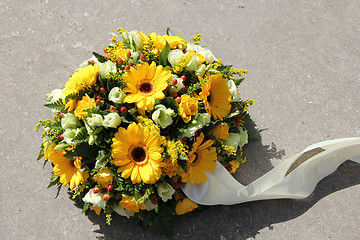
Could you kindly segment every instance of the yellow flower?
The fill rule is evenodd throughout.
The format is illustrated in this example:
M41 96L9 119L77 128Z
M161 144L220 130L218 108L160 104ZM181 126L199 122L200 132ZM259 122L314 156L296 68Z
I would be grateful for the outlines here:
M183 39L177 36L172 36L166 35L160 36L162 35L157 35L154 32L147 36L141 32L138 32L143 43L145 45L149 44L150 40L150 38L153 42L155 49L156 49L155 54L159 54L164 48L166 44L167 41L171 49L178 47L179 49L183 49L186 45L186 41Z
M139 108L140 113L144 114L145 110L150 111L152 110L154 106L155 100L159 100L164 98L165 96L163 92L167 86L167 81L172 75L168 70L164 70L162 66L156 66L155 62L152 62L151 65L147 63L140 65L137 69L132 67L130 71L126 72L123 76L127 83L127 87L123 89L123 91L129 93L124 99L124 103L136 103L138 110Z
M56 148L56 143L51 143L49 146L49 142L45 142L43 143L44 149L44 158L49 161L51 161L49 157L52 152L55 151L53 150L55 146Z
M204 134L202 132L199 137L197 137L195 142L193 145L188 157L189 159L187 163L187 172L180 170L180 174L183 182L190 182L191 184L205 182L207 178L205 171L210 173L212 171L216 169L216 163L217 157L216 148L210 146L214 143L211 139L203 143L204 138Z
M176 161L174 162L170 160L170 157L168 157L162 162L161 163L161 167L163 174L169 176L170 178L176 175L177 173L178 167L178 163Z
M231 173L235 173L237 169L240 165L240 162L236 160L233 160L229 162L231 166L231 170L229 172Z
M72 190L77 186L84 181L86 181L89 176L88 172L79 172L78 170L82 169L83 168L81 164L81 157L74 157L74 159L69 159L63 156L65 153L64 149L60 151L53 151L49 154L49 158L54 165L53 170L55 175L60 177L60 182L64 185L62 186L67 186L70 182L70 189ZM87 167L85 164L84 168Z
M184 199L179 201L176 206L176 208L175 210L177 215L181 215L192 211L198 207L198 205L194 202L188 198L184 198Z
M78 101L74 112L76 117L81 118L83 115L85 118L88 117L88 112L84 111L92 108L96 108L96 103L94 98L90 98L87 94L81 98L83 99L79 101Z
M134 196L123 195L123 197L119 204L128 211L140 212L139 211L140 209L143 210L147 209L146 208L145 203L138 204L137 201Z
M220 139L227 140L229 136L229 126L226 124L216 124L212 130L211 131L212 135L217 139Z
M62 92L62 93L65 97L71 94L77 94L81 91L84 90L89 87L93 86L96 82L99 72L100 71L97 65L90 65L80 70L75 72L66 83L65 88ZM65 105L66 103L66 108L70 107L69 111L73 110L74 106L75 108L73 101L69 104L63 99Z
M179 110L178 110L180 115L184 121L186 123L190 121L191 120L191 116L194 116L198 111L198 105L197 100L196 98L192 98L188 95L182 95L181 97L181 101L179 105Z
M207 74L206 77L210 78L210 80L202 85L202 92L200 93L200 97L205 105L206 112L210 115L216 120L218 119L223 120L223 117L227 116L231 108L231 99L232 97L225 79L223 79L221 74L211 75Z
M122 173L122 178L127 178L131 177L131 181L134 183L139 183L142 181L148 184L154 184L161 177L162 171L161 173L160 163L162 159L161 153L163 152L163 148L161 146L161 139L156 135L150 134L151 130L149 127L145 127L141 124L131 123L127 129L120 127L115 135L111 149L112 156L113 160L110 162L118 167L117 172Z
M90 210L96 211L94 212L98 215L100 215L100 213L102 209L101 207L96 207L90 206Z
M106 188L108 185L112 184L113 178L114 180L114 175L112 171L108 168L105 167L101 169L101 171L94 175L93 180L98 181L96 182Z

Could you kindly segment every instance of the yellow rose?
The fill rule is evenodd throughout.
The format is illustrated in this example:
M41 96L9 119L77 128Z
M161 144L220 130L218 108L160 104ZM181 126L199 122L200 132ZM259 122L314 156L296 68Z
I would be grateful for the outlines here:
M177 215L181 215L192 211L198 207L198 205L194 202L188 198L184 198L181 202L181 200L177 203L176 208L175 210Z
M74 112L76 117L81 118L82 116L86 117L88 116L88 112L85 112L85 110L93 108L96 108L95 98L91 98L87 95L86 95L82 97L82 100L78 101Z
M222 139L227 140L229 136L229 126L226 124L218 124L216 125L215 125L211 132L212 132L212 135L217 139Z
M108 187L108 185L112 184L112 182L114 178L113 172L110 169L106 168L102 168L102 170L95 175L94 175L93 179L99 184L106 188Z
M197 100L196 98L192 98L188 95L182 95L181 97L181 101L179 105L179 113L185 123L189 122L191 120L191 116L197 114L198 110L198 105Z
M137 201L134 196L123 195L123 197L121 201L120 202L121 207L125 208L128 212L129 211L139 212L140 209L143 210L147 209L146 208L145 203L139 204L137 204Z

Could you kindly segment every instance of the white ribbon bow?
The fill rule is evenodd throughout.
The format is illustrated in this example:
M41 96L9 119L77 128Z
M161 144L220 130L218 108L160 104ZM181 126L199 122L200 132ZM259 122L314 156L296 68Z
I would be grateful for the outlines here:
M317 143L308 147L300 153L294 156L289 158L273 169L247 186L240 184L218 161L216 170L211 173L207 173L207 181L199 184L193 184L187 183L181 186L184 193L192 200L197 203L204 205L229 205L253 201L271 199L289 198L296 199L305 198L311 194L319 181L336 170L345 160L351 160L360 163L360 138L344 138Z

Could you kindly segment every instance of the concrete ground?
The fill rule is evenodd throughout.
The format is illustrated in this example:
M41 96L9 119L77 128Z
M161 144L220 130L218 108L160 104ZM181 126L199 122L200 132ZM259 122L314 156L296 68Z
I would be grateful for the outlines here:
M62 88L76 67L91 56L92 51L100 52L110 41L112 34L119 27L163 34L168 26L173 32L191 42L193 34L202 33L203 42L212 52L225 63L250 70L246 80L241 86L242 97L253 97L256 104L249 109L257 125L250 131L262 140L245 148L248 159L237 175L237 180L247 184L268 171L274 166L313 143L334 138L360 136L360 4L359 0L271 1L220 1L212 0L190 1L145 1L102 1L0 0L0 53L1 82L0 95L1 110L0 117L0 152L1 166L0 183L1 239L165 239L149 230L142 230L135 222L119 216L114 216L112 225L107 227L104 216L90 214L86 216L72 204L64 188L55 200L56 188L46 189L50 175L50 166L42 167L42 161L36 161L41 141L40 134L33 131L38 120L50 118L50 111L44 107L45 94L56 88ZM334 173L322 181L310 197L303 200L279 200L255 202L232 206L216 206L192 215L179 217L175 221L174 235L179 239L359 239L360 207L360 165L348 161Z

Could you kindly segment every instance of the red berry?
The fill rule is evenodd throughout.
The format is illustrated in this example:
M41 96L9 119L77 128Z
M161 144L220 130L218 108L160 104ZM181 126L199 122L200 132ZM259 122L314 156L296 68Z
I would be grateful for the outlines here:
M129 65L130 67L134 65L133 63L129 63Z
M100 192L103 193L104 193L108 190L105 188L101 188Z
M175 91L172 95L172 97L176 98L178 96L176 92Z
M229 166L225 168L230 172L232 169L232 168L233 167Z
M182 52L185 53L188 51L185 49L183 49Z
M101 99L103 97L101 95L97 95L96 97L97 99Z
M117 60L118 64L122 64L124 61L120 58Z
M180 185L179 183L176 183L173 185L175 189L179 189Z
M173 183L177 183L178 179L179 178L173 178L171 179Z
M103 49L104 53L107 53L107 50L105 46Z
M131 56L131 52L129 50L126 54L127 57L130 57Z
M184 194L181 193L179 196L179 197L181 200L184 199Z
M109 110L111 111L109 112L115 112L116 111L116 107L112 106L111 106Z
M120 193L116 193L115 195L115 199L118 200L121 198L121 194Z
M228 162L224 162L223 165L224 166L226 167L230 164Z
M62 133L60 136L60 140L61 138L63 141L64 137Z
M127 111L127 108L124 106L122 106L120 110L123 114L124 113Z
M175 85L177 84L177 79L175 78L176 79L172 79L172 84Z
M142 64L138 63L136 64L136 68L137 68Z
M106 54L105 57L107 59L109 59L109 55Z
M94 63L94 60L90 60L89 62Z
M108 194L106 194L103 196L103 200L108 201L110 197Z
M244 117L240 114L238 116L237 114L237 119L240 120Z
M70 145L69 144L69 148L72 148L74 146Z
M184 84L182 88L185 89L185 85Z
M185 75L182 75L181 78L183 81L184 83L187 79L187 77Z
M108 185L108 190L109 192L114 190L114 189L113 185L109 184L111 185Z
M178 195L173 198L177 201L179 201L180 198L179 195Z
M166 89L164 90L168 91L170 89L170 85L167 85Z
M153 205L156 205L157 204L157 200L156 199L152 199L151 201Z
M96 194L100 191L99 188L95 187L93 190L93 193Z
M95 101L98 106L101 102L101 99L96 99L96 101Z
M126 65L125 68L126 71L129 71L130 69L130 65Z
M201 129L200 129L196 131L194 135L197 136L201 131Z
M140 60L145 61L146 59L146 55L145 54L141 54L140 56Z
M180 103L181 101L181 97L177 96L179 97L176 97L175 101L176 99L176 102Z
M101 87L100 90L101 93L104 93L105 92L105 88L103 87Z
M187 137L185 137L181 138L182 141L186 142L187 141Z

